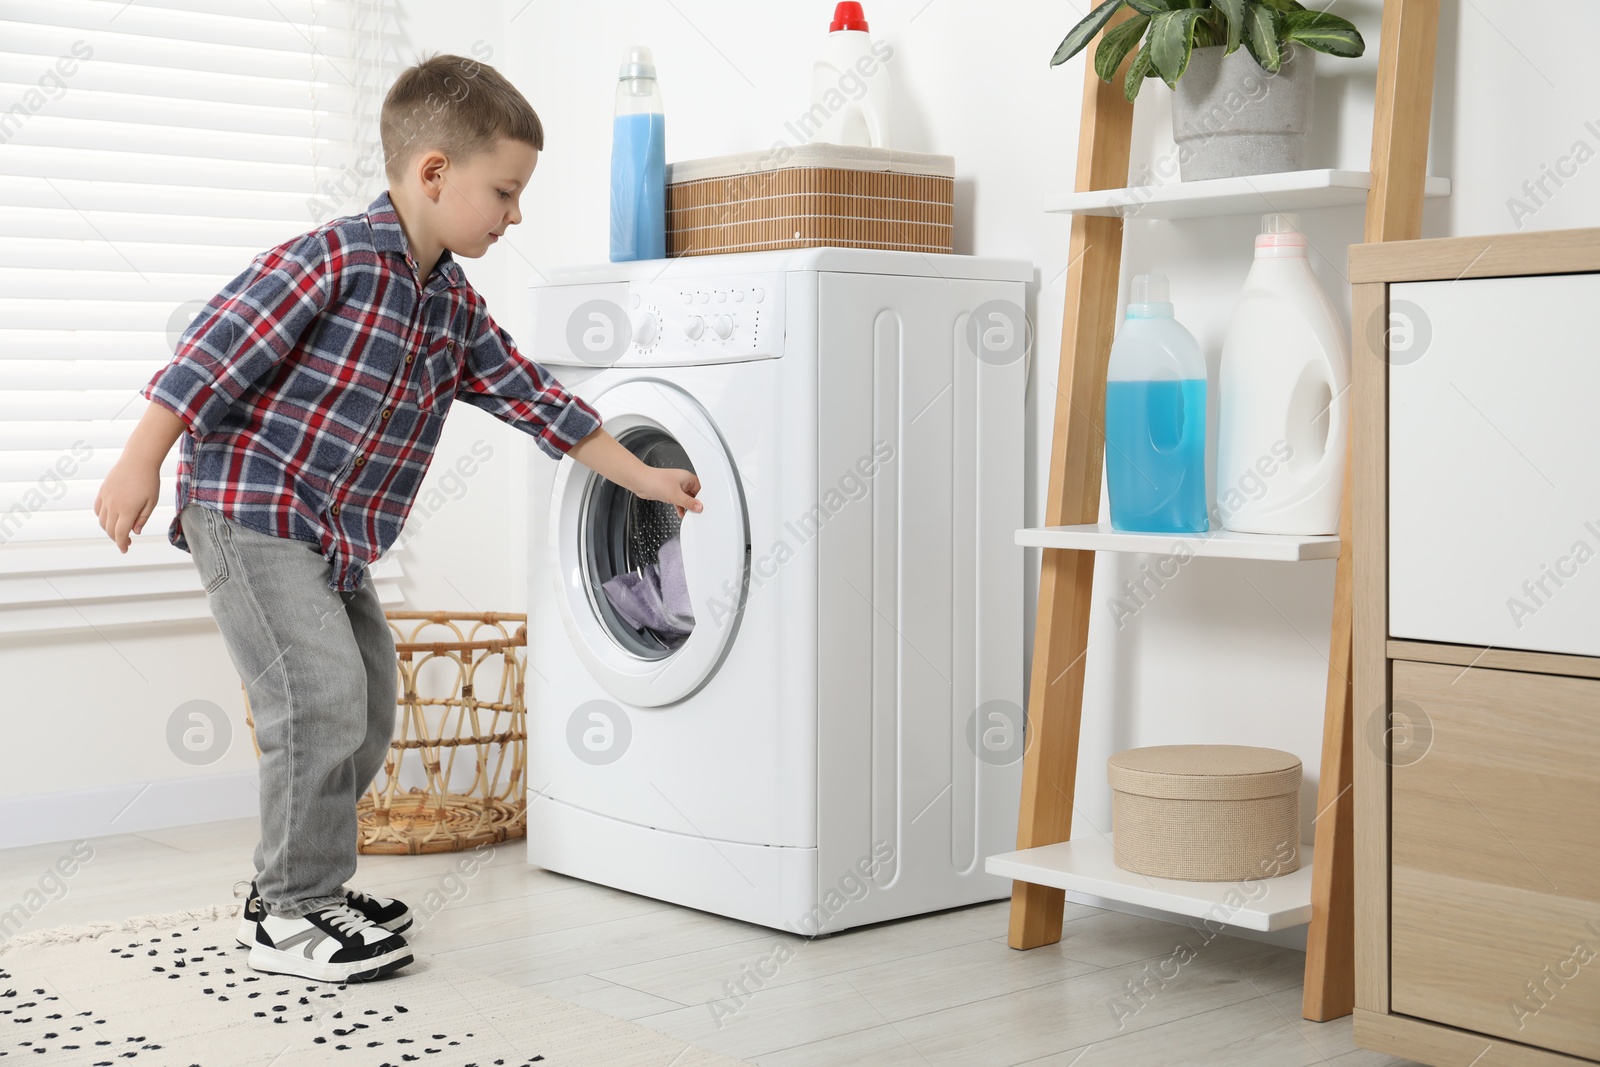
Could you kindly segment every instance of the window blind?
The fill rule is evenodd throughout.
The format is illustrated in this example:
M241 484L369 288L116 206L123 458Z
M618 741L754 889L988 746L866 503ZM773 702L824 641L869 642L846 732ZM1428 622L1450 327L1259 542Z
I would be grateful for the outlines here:
M171 358L177 337L202 305L261 251L338 215L360 212L385 186L377 126L382 97L397 70L386 0L80 0L0 0L0 633L206 616L206 602L191 557L168 544L179 446L175 444L161 470L161 502L123 555L101 528L93 510L95 495L147 405L137 390ZM387 554L369 572L385 602L398 599L399 564Z

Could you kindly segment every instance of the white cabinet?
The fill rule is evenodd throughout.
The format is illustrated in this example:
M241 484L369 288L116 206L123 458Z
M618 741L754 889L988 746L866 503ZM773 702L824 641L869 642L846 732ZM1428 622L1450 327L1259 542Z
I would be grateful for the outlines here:
M1595 656L1600 651L1600 273L1395 282L1389 286L1389 633L1391 637Z

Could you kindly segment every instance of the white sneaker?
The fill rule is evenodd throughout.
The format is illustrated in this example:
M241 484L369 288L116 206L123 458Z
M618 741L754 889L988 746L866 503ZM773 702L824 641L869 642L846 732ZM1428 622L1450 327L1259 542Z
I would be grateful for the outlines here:
M348 890L345 902L369 919L388 930L401 934L412 925L413 920L411 910L400 900L372 895L360 890ZM248 949L254 943L256 926L266 913L263 901L257 889L256 882L235 882L234 890L236 898L243 895L245 902L235 937L239 946Z
M267 914L255 926L255 939L247 958L253 970L323 981L348 982L368 980L410 964L414 957L404 937L381 927L347 904L336 904L294 919Z

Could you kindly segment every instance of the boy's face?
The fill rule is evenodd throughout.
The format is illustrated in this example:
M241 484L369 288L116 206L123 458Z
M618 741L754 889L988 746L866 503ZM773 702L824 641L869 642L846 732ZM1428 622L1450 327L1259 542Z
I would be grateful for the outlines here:
M537 164L539 150L524 142L501 137L494 150L477 154L460 163L451 162L439 152L425 152L419 164L422 180L436 209L428 212L436 240L456 256L480 258L508 227L523 220L518 202Z

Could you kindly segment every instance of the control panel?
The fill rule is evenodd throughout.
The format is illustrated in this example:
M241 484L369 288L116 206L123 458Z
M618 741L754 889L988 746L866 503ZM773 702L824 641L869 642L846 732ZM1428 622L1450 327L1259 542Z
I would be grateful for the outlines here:
M663 351L693 352L701 358L725 356L739 359L778 354L778 348L763 345L775 332L781 337L781 275L721 278L705 277L630 283L627 300L634 351L644 358Z
M784 273L643 278L534 286L536 357L546 362L591 365L661 366L771 358L782 354ZM567 358L552 358L558 350Z

